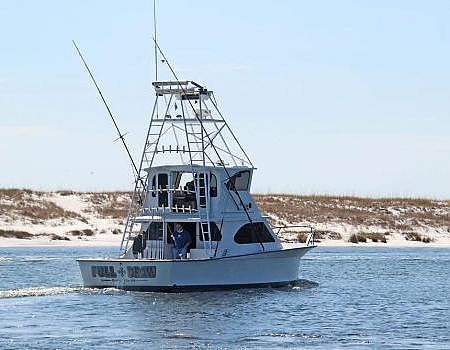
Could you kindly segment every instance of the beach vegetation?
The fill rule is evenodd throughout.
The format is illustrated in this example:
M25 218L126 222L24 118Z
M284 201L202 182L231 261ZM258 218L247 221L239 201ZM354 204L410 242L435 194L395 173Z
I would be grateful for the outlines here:
M338 240L342 239L341 233L335 231L334 227L342 227L344 233L348 229L356 233L349 237L349 241L357 243L370 241L386 243L389 233L402 234L407 241L433 242L433 232L450 232L450 200L442 200L415 198L367 198L347 196L305 195L282 194L255 194L254 198L257 205L267 216L270 223L275 226L294 225L311 225L317 227L331 227L332 229L316 230L315 241L327 239ZM0 218L3 222L4 236L8 226L20 222L26 225L57 225L68 226L81 223L88 225L93 222L90 218L113 219L115 228L111 229L114 234L121 234L130 203L130 192L117 191L105 192L78 192L70 190L62 190L55 192L44 192L27 189L0 189ZM284 241L306 242L309 231L285 230L279 237ZM72 196L80 203L80 208L62 207L63 198L55 199L55 195L63 197ZM18 233L11 234L29 240L26 228ZM92 233L79 230L69 236L88 236ZM429 236L417 233L418 227L424 232L430 232ZM73 203L71 198L67 203Z
M373 242L378 242L387 243L386 234L387 233L381 232L359 232L358 235L366 238L366 240L370 240Z
M297 241L300 243L306 243L307 237L307 235L303 232L299 232L297 235Z
M433 241L433 239L428 236L423 236L416 232L412 231L410 232L404 232L405 239L409 241L414 241L426 243L429 243Z
M34 235L30 233L25 231L9 230L4 230L0 229L0 237L7 238L26 239L30 239L34 237Z
M93 230L89 229L86 229L82 230L73 230L69 232L70 235L75 236L79 236L79 237L83 236L87 236L89 237L94 235L95 234Z

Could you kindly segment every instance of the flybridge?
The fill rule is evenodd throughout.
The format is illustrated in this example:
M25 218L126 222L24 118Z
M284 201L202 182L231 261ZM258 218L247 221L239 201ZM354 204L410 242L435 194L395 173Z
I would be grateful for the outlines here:
M193 81L157 81L152 83L155 89L157 96L170 95L179 95L180 100L195 100L208 98L212 95L212 91L210 91L203 87L199 84Z

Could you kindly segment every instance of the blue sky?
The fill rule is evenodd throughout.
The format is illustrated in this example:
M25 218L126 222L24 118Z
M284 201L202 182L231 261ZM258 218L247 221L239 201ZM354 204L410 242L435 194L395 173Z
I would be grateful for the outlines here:
M181 78L197 81L214 90L222 111L256 167L252 191L259 193L280 192L308 194L450 198L450 21L450 1L183 1L158 1L158 41ZM130 164L116 137L114 128L72 45L71 39L76 40L91 67L136 158L140 155L153 102L151 82L154 78L152 1L18 1L0 2L0 187L22 187L43 190L73 189L78 190L129 190L133 180Z

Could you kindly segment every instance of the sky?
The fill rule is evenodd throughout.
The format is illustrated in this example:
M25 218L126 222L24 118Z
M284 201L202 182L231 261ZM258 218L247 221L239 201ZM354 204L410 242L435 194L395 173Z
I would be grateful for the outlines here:
M257 169L253 176L252 192L343 195L381 197L419 197L449 199L450 193L450 2L437 0L317 1L199 1L157 1L157 41L181 79L194 80L213 90L223 114ZM154 100L151 82L155 79L153 36L153 1L33 1L0 1L0 187L45 190L69 189L83 191L132 190L133 174L126 154L117 138L114 127L72 44L74 39L84 54L121 129L135 159L140 157Z

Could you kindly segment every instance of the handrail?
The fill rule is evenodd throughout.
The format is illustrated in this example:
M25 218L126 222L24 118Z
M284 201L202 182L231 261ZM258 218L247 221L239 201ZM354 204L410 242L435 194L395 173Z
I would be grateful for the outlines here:
M310 231L306 240L306 246L315 245L314 236L315 236L315 232L314 227L313 227L309 225L285 225L283 226L275 226L271 228L276 229L278 229L277 234L278 235L282 229L293 228L308 228Z
M308 236L306 241L306 245L308 246L312 245L311 246L315 245L314 239L315 233L314 229L312 229L312 230Z

